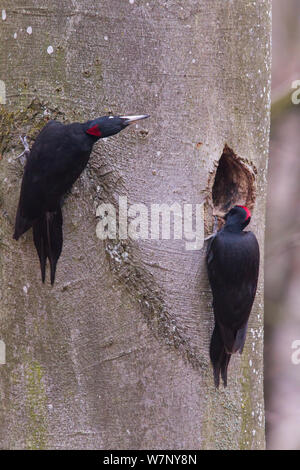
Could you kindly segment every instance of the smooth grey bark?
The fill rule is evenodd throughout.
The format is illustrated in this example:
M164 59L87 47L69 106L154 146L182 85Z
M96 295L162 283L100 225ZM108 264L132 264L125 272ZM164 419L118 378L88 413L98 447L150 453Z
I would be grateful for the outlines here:
M0 8L6 10L6 19L1 21L1 79L5 80L8 100L1 108L1 337L7 346L7 364L0 366L1 419L0 424L1 448L210 449L264 448L263 361L263 265L244 354L231 360L228 389L214 390L208 352L213 323L211 296L204 263L205 251L186 251L182 240L153 240L102 242L96 236L95 208L101 201L117 203L119 195L127 195L129 203L200 203L206 200L206 228L211 231L212 217L211 189L217 164L226 144L255 173L256 199L251 227L257 233L263 255L264 217L269 127L271 1L215 1L87 0L11 2L0 0ZM68 121L84 120L107 113L150 113L151 120L97 145L87 168L64 205L64 246L54 287L41 283L38 262L30 232L17 243L11 239L23 167L13 157L19 153L19 133L35 136L47 116Z

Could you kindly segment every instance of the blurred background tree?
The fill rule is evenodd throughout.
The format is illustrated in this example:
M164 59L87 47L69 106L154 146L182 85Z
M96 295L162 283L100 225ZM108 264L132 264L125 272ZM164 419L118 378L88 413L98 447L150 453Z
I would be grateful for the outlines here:
M300 339L300 160L300 105L294 105L291 100L292 82L300 79L300 2L296 0L273 0L273 27L272 114L267 207L265 282L265 368L267 447L271 449L300 449L300 365L294 365L291 360L293 340Z

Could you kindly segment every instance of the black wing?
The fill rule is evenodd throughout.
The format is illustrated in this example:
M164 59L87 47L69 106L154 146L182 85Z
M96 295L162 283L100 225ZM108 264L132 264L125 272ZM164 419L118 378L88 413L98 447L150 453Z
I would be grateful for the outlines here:
M45 145L44 142L48 143L48 135L50 138L54 136L61 127L64 127L62 123L55 121L49 121L44 127L38 136L31 150L26 163L23 176L19 200L16 217L14 237L16 240L32 226L34 220L40 218L44 211L44 207L45 203L44 198L45 175L43 162L48 156L48 152L44 157L43 153Z
M65 125L57 121L49 121L39 134L32 148L25 167L22 183L19 202L16 219L14 238L17 239L32 226L34 221L38 219L47 212L55 212L60 203L62 196L67 192L83 170L86 165L92 149L92 142L85 139L85 135L80 124Z

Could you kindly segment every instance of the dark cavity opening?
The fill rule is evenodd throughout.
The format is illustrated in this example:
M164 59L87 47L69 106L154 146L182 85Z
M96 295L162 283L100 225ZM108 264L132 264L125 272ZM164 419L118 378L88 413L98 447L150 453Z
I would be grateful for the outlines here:
M246 164L238 157L234 153L226 144L218 164L212 189L212 196L213 210L216 215L223 215L229 211L231 207L237 204L242 205L246 205L251 211L255 202L255 172L251 166Z

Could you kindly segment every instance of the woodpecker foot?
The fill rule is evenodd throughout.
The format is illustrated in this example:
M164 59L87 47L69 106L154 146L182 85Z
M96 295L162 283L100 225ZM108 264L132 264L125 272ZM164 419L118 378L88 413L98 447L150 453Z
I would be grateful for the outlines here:
M14 158L17 159L24 157L25 157L27 161L27 159L30 153L30 149L27 140L27 136L24 136L24 139L21 135L20 138L20 139L24 147L24 151L19 155L16 157Z
M204 237L204 241L206 241L212 238L217 234L218 228L218 217L216 216L214 216L214 217L213 233L212 234L205 238Z
M11 226L13 226L14 225L9 216L7 211L4 209L0 209L0 218L2 217L6 219Z

